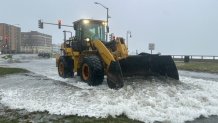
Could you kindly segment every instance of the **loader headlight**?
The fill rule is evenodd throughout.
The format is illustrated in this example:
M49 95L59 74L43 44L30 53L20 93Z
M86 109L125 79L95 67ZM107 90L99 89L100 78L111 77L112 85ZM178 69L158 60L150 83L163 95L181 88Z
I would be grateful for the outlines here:
M103 22L101 23L105 26L107 26L107 22Z
M83 20L84 25L85 24L89 24L91 22L88 20Z
M87 41L87 42L91 40L88 38L86 38L85 41Z

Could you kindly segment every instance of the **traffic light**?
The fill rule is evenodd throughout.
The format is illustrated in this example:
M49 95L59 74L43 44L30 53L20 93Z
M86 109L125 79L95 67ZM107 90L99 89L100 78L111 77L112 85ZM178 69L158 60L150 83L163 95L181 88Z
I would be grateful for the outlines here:
M42 20L38 20L38 27L42 29L43 29L43 24Z
M61 20L58 20L58 28L61 29Z

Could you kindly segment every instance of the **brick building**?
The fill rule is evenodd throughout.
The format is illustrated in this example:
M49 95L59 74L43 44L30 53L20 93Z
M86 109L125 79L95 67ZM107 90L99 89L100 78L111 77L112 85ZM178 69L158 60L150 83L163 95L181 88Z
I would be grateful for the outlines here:
M44 52L51 53L52 51L52 36L50 35L45 34L37 32L38 31L33 31L29 32L21 32L21 45L20 49L21 53L35 53Z
M16 26L3 23L0 23L0 51L3 53L16 53L20 52L21 36L21 28Z

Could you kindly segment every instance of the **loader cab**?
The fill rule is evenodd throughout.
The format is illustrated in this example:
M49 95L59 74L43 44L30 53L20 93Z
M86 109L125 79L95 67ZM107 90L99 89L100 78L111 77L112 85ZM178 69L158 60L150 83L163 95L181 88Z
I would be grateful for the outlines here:
M86 19L83 19L76 21L72 24L74 24L75 36L73 41L72 42L72 47L75 51L79 51L80 52L84 50L88 50L89 46L88 47L88 42L90 41L97 40L95 39L102 41L106 41L106 27L107 23L106 22L101 20Z
M100 20L84 19L80 19L82 20L79 20L75 22L74 23L74 29L76 34L75 35L76 38L81 41L94 40L99 39L97 40L105 41L106 39L106 35L105 37L106 33L105 31L106 29L106 24L108 24L104 21Z

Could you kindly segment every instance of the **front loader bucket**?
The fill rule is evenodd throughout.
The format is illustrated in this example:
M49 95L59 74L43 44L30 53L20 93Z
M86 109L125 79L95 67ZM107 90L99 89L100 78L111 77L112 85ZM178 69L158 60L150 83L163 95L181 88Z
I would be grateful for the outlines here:
M131 76L158 76L158 75L162 76L166 76L174 79L179 80L179 77L177 69L173 60L171 56L164 56L148 54L143 54L141 55L136 55L130 56L125 59L123 59L119 61L122 71L124 77Z
M109 87L113 89L117 89L122 88L124 84L123 81L123 77L120 65L118 61L112 61L109 66L107 73L107 82Z

